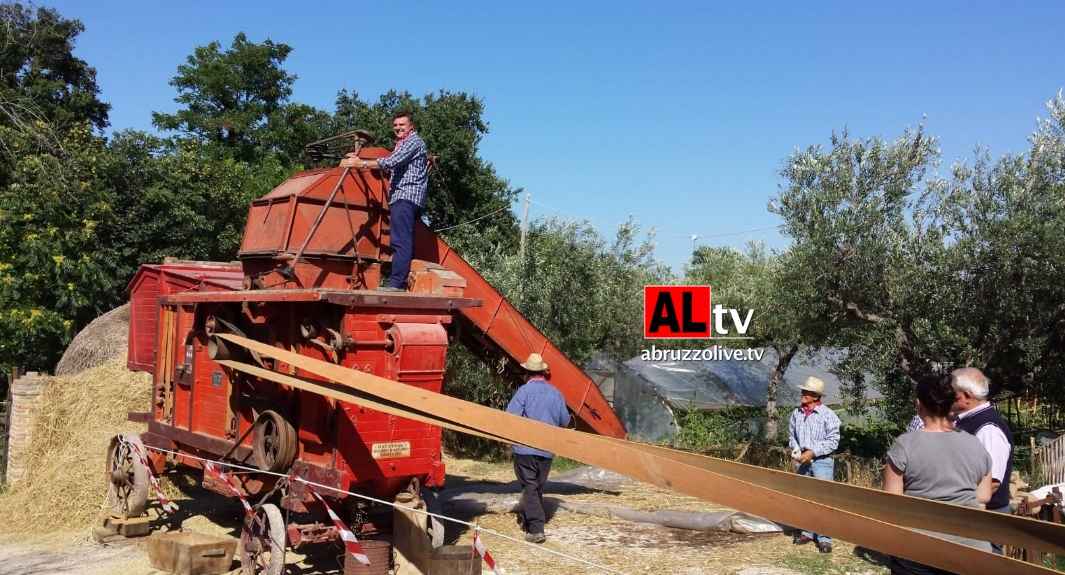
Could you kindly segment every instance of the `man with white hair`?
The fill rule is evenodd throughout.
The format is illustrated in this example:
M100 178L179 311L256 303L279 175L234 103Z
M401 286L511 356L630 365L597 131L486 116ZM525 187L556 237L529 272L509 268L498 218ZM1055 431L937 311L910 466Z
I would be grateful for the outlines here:
M816 377L808 377L800 387L800 406L793 411L789 420L789 444L797 473L829 481L834 480L834 462L831 456L838 446L840 437L840 420L833 411L821 403L824 392L824 382ZM831 537L804 531L793 536L794 544L803 544L814 540L819 551L828 554L832 549Z
M988 400L989 392L989 380L979 369L968 367L954 370L951 375L951 384L955 392L955 401L951 410L955 415L955 427L976 436L992 458L992 496L986 505L987 510L1010 514L1009 478L1012 470L1012 434L1006 422ZM1002 547L992 543L993 550L1001 555Z

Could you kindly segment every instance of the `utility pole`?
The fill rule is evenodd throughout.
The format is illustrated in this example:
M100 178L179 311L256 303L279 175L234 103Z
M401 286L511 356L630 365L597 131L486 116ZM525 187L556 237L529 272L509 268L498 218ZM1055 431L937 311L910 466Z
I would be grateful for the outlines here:
M528 227L528 217L531 198L531 193L526 192L524 199L524 205L522 221L520 231L520 239L519 256L521 261L524 261Z
M692 243L692 254L694 255L696 248L697 244L698 234L693 234L689 237Z

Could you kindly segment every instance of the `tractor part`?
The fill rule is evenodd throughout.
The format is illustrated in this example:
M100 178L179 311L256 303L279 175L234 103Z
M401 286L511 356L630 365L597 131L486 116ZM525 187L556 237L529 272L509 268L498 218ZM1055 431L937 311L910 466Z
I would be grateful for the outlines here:
M336 329L327 327L322 329L312 318L304 318L299 325L299 333L301 337L307 344L312 345L321 350L324 355L333 363L340 364L340 353L354 346L355 342L351 339L347 338Z
M335 525L326 525L320 522L306 524L290 523L286 525L286 531L289 543L293 549L299 549L302 545L310 544L331 542L337 540L339 536L339 532Z
M106 468L108 483L108 506L111 514L121 518L138 517L144 513L147 505L149 489L149 471L140 455L146 453L140 438L133 434L123 434L112 437L108 450Z
M358 129L308 143L304 147L304 156L312 165L327 162L336 162L342 159L349 153L358 153L365 145L374 143L375 139L371 133L365 130Z
M252 350L247 350L236 347L227 346L224 341L219 340L216 336L221 333L232 333L243 337L247 337L246 333L231 322L217 315L211 315L204 320L204 332L208 336L207 349L209 358L214 360L223 359L235 359L242 357L244 353L250 353L253 360L261 366L265 366L259 354Z
M261 506L245 518L241 533L241 575L281 575L284 568L286 541L285 523L280 510L276 505L267 503Z
M252 442L253 452L256 464L262 470L272 472L286 472L292 463L297 453L296 431L284 416L273 410L267 410L260 413L255 424Z
M289 260L283 268L278 272L284 275L292 273L294 266L301 259L306 248L317 231L336 196L342 187L343 182L350 172L350 168L345 167L342 171L325 203L322 207L310 228L302 244L294 256L286 256L278 258Z

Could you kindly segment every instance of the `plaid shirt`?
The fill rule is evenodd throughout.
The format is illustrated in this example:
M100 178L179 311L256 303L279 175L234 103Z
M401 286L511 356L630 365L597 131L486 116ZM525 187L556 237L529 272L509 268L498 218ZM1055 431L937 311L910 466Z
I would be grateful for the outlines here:
M378 160L378 164L382 169L392 171L389 194L389 203L392 204L401 199L410 201L421 207L425 206L427 194L428 174L428 157L426 145L416 132L412 131L407 137L400 141L390 155Z
M828 456L837 449L840 438L840 421L833 411L824 405L817 405L809 415L804 414L802 408L797 408L792 412L789 422L789 447L793 449L797 448L813 450L815 457Z

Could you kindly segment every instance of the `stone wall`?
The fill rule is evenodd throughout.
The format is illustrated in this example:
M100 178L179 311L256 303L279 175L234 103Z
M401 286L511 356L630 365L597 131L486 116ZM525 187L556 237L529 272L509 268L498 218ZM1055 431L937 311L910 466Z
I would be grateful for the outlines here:
M25 461L23 453L30 443L32 430L41 392L50 378L34 372L29 372L14 381L11 386L11 405L6 480L9 484L17 481L24 475L29 462Z

